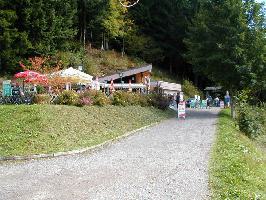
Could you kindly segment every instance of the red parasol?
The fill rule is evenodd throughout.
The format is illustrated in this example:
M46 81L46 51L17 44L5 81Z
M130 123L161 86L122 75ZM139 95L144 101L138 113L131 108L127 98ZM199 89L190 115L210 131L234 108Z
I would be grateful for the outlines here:
M20 72L14 75L15 78L23 78L24 80L24 82L29 83L42 83L47 84L48 82L48 77L47 79L46 75L43 75L37 72L29 70L22 72Z
M39 76L40 74L37 72L29 70L25 70L27 71L20 72L14 75L15 78L34 78Z

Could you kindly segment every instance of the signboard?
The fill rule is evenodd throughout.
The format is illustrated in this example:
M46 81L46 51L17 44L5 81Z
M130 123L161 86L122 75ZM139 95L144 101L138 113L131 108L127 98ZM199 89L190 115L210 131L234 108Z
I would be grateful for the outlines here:
M184 97L183 92L180 92L179 96L180 94L180 101L184 101Z
M6 96L11 96L12 93L11 80L7 80L3 81L3 94L4 98Z
M181 102L180 100L180 103L178 105L178 118L182 118L181 117L185 119L185 102L183 101Z
M224 101L220 101L220 108L224 108Z

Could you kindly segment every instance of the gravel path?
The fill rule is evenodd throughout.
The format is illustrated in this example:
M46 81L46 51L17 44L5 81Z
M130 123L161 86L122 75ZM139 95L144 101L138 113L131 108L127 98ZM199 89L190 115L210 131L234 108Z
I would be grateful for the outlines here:
M139 132L127 138L109 145L99 150L93 152L77 155L46 159L27 161L20 163L5 163L0 164L0 200L40 200L44 199L59 200L88 200L93 199L102 200L140 200L153 200L176 199L178 200L209 199L208 182L208 162L210 149L214 139L215 131L215 125L217 117L218 109L213 109L209 110L204 110L188 111L188 118L185 120L178 120L175 118L165 121L155 126Z

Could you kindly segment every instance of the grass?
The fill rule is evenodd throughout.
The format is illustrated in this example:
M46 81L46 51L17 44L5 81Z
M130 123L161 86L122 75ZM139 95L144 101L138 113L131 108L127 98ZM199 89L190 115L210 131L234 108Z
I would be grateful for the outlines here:
M210 164L210 183L213 199L225 199L229 200L244 199L266 199L266 153L259 147L255 141L251 140L239 131L235 125L234 121L230 117L229 110L223 110L220 114L219 118L217 139L213 148L212 157Z
M147 64L143 61L135 58L130 57L126 55L122 56L121 53L109 50L110 51L103 51L96 49L88 49L85 53L84 55L84 52L59 52L57 56L58 57L57 59L61 60L64 67L66 67L70 65L79 65L83 62L84 70L85 72L94 76L102 76L109 75L125 70L129 68L139 67L144 65Z
M137 106L130 106L126 107L112 106L99 107L95 106L81 107L54 105L30 105L32 106L21 105L17 106L8 105L4 106L0 106L0 156L23 155L58 152L59 151L66 151L95 145L116 137L124 133L167 118L174 115L169 111L163 111L153 108L149 108Z

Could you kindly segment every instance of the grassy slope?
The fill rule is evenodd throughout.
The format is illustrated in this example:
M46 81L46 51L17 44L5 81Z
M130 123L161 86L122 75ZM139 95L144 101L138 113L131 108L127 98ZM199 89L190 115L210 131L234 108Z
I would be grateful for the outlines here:
M0 156L21 155L43 153L48 153L60 151L65 151L94 145L123 134L128 131L153 123L172 116L173 113L163 112L154 108L147 108L136 106L123 107L115 106L98 107L94 106L81 108L72 106L46 105L37 105L27 106L21 105L19 106L0 106Z
M213 195L213 199L242 199L266 199L266 154L258 147L256 143L239 132L236 127L229 114L229 110L225 110L221 112L218 127L218 133L216 143L214 146L212 154L212 159L210 165L210 184Z

